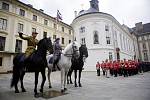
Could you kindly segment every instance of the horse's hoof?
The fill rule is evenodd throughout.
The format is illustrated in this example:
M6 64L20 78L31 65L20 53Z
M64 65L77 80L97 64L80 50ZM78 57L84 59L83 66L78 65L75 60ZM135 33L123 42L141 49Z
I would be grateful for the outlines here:
M75 86L76 87L78 87L76 83Z
M40 89L40 92L43 93L43 89Z
M71 84L73 84L72 80L70 83Z
M52 88L52 86L49 86L49 88Z
M62 88L61 91L61 93L64 93L65 92Z
M19 93L19 90L15 90L15 93Z
M81 83L80 85L79 83L79 87L82 87Z
M34 97L37 98L40 96L38 94L34 94Z
M26 90L24 89L22 89L22 92L26 92Z

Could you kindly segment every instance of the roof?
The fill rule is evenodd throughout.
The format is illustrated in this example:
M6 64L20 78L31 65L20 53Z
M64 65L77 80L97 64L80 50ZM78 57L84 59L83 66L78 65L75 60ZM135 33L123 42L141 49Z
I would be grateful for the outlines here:
M150 23L145 23L147 24L143 24L143 28L139 33L136 29L136 27L134 27L132 28L136 34L137 35L144 35L148 33L150 33Z
M81 10L78 15L78 16L88 13L100 12L98 11L97 10L93 8L89 8L88 10Z

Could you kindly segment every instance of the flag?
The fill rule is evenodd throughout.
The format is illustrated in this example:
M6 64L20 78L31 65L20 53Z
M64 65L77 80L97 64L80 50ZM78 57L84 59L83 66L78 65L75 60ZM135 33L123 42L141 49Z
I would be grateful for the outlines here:
M57 18L56 16L57 21L62 20L62 16L60 12L59 11L58 9L57 12Z

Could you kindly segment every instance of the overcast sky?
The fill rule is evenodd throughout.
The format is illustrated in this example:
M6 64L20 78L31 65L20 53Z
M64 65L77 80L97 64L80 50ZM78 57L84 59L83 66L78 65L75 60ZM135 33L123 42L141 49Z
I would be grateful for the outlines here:
M140 22L144 23L142 24L149 23L150 21L150 0L99 0L99 6L100 12L102 12L110 14L116 18L120 23L120 24L124 24L123 23L130 27L130 28L135 26L135 23ZM34 8L39 9L43 9L45 13L53 17L56 17L57 8L59 10L62 15L63 19L63 23L64 22L70 25L74 18L74 11L76 11L78 12L83 9L86 10L90 7L90 3L88 2L91 0L19 0L27 4L32 4Z

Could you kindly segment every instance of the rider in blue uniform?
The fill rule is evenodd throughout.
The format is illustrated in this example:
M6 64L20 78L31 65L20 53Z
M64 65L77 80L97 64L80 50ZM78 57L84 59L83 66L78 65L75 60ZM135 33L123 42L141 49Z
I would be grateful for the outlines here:
M53 46L53 54L54 58L53 67L53 71L56 71L56 67L55 67L56 65L59 70L59 68L57 64L61 56L62 50L62 48L59 42L60 42L60 38L56 38L56 39Z

